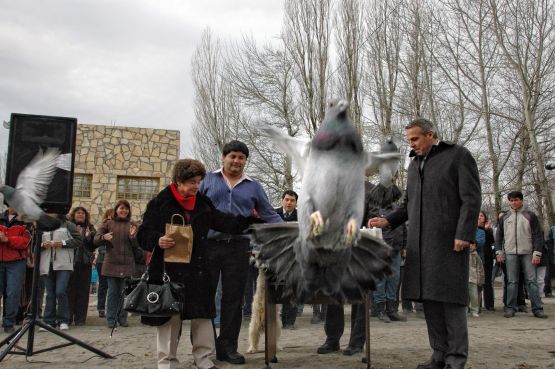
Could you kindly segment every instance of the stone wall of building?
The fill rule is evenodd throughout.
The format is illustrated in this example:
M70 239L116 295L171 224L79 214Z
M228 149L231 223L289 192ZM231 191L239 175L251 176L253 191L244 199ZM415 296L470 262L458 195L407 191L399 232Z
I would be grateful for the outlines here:
M159 191L170 182L172 166L179 157L180 137L180 131L172 130L79 124L77 131L75 161L75 174L92 174L92 189L90 198L73 196L73 206L83 206L90 211L94 224L98 224L105 210L114 206L118 199L116 195L118 176L159 178ZM137 219L143 214L149 199L142 199L138 200L128 199L131 205L133 218Z

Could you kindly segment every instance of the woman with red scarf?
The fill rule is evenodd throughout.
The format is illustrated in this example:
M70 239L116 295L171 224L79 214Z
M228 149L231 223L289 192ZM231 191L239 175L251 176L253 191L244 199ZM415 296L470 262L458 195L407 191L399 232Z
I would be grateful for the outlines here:
M164 267L171 280L184 284L182 299L184 303L182 314L168 318L141 317L143 323L157 326L157 356L159 369L175 369L180 364L176 357L177 347L182 320L191 320L192 352L196 367L200 369L217 369L209 357L215 350L214 332L211 319L215 316L214 294L207 274L208 266L204 251L204 243L209 229L227 233L242 233L250 224L261 221L254 217L242 217L223 213L217 210L209 199L198 192L200 184L206 173L206 169L201 162L191 159L183 159L176 163L173 170L172 183L160 192L148 205L137 238L142 249L154 251L150 262L150 280L162 282L162 276ZM170 223L173 214L182 215L186 223L191 225L193 232L193 249L190 263L164 263L164 250L175 246L174 240L165 234L165 223Z

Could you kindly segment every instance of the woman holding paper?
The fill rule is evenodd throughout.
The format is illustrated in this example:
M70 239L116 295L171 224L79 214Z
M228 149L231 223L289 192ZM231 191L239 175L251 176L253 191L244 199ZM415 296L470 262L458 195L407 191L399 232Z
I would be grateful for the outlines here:
M250 224L261 221L254 217L242 217L223 213L217 210L209 199L198 192L200 184L206 173L204 165L199 161L191 159L178 160L173 169L172 183L160 192L148 205L137 237L141 247L146 250L153 250L150 266L150 280L161 281L164 268L172 281L182 283L184 287L182 297L184 304L182 313L169 318L142 317L142 323L157 326L157 347L158 369L176 369L179 362L176 357L177 347L182 320L191 320L192 352L196 367L200 369L216 369L209 357L215 350L214 334L211 319L215 316L214 293L207 277L207 261L204 254L204 243L209 229L230 233L242 233ZM176 214L182 216L186 224L192 227L192 255L189 263L164 262L164 250L176 247L176 240L166 233L166 225L172 223L172 217ZM184 240L178 240L179 248Z

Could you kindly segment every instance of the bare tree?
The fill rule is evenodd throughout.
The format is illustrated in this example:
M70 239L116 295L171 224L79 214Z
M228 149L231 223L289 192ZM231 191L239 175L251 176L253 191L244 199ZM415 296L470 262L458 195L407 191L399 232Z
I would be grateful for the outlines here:
M329 83L328 79L330 27L329 23L331 6L329 0L308 0L304 1L286 0L284 25L282 36L286 50L294 64L295 68L294 72L299 88L301 104L299 106L305 128L310 137L316 131L325 114L325 110Z
M365 3L357 0L341 0L336 15L336 28L337 52L339 64L336 70L338 73L338 96L345 98L350 103L349 108L349 114L356 128L361 131L362 108L363 104L361 86L363 75L362 69L364 61L363 54L363 36L365 31L363 18L365 13L364 8Z
M553 76L555 64L555 15L553 2L549 0L524 0L520 1L496 0L489 0L496 38L504 58L518 80L520 96L519 102L523 112L525 133L530 146L530 153L537 167L538 187L544 200L550 225L555 223L555 212L553 200L550 194L547 178L544 169L544 157L545 153L538 140L538 134L544 120L537 116L543 105L547 103L552 104L555 91L555 82Z
M368 75L366 80L367 82L365 91L371 102L371 113L377 129L383 136L379 138L401 135L402 127L395 126L395 113L397 100L399 96L398 86L401 63L401 50L403 43L403 36L401 26L401 15L404 5L404 0L390 1L386 2L375 0L367 7L366 18L366 39L367 43L366 52L366 59Z
M283 130L290 136L294 137L302 133L297 103L294 98L298 93L298 88L295 82L292 62L283 48L266 45L262 48L257 47L256 43L251 38L245 38L241 44L236 46L231 52L229 58L227 76L241 102L245 110L251 111L254 117L251 126L242 128L249 133L250 142L258 156L258 160L252 160L252 166L257 168L259 178L266 186L273 197L281 195L283 190L294 188L295 175L290 158L284 153L276 153L272 144L258 134L257 130L260 124L270 125Z
M194 108L196 121L193 127L193 150L196 156L212 169L219 167L222 149L225 143L237 136L238 126L231 119L233 111L237 109L232 92L231 87L223 76L224 61L222 57L222 45L218 39L214 40L211 32L208 28L202 33L201 41L192 58L192 77L195 94Z

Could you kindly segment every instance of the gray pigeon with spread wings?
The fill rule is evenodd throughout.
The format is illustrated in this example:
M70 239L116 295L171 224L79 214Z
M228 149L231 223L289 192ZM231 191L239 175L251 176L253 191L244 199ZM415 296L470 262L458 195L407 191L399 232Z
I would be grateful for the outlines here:
M43 203L46 197L49 186L61 162L60 150L56 148L48 148L45 152L41 148L36 155L20 173L17 179L16 188L6 185L0 185L0 191L4 196L5 200L9 206L15 208L20 218L27 222L37 221L42 230L56 229L60 226L60 222L56 219L49 216L38 206Z
M337 100L330 103L323 122L311 141L307 143L291 138L272 128L263 128L263 132L268 136L284 151L290 153L298 167L303 169L303 177L298 209L298 223L290 223L254 225L252 242L260 247L258 262L270 278L285 284L283 297L292 301L303 301L306 297L319 292L340 302L360 299L364 292L374 288L380 279L391 272L390 247L381 240L360 229L364 215L365 175L384 168L389 171L401 155L397 153L368 153L364 151L360 135L347 116L347 101ZM381 177L391 181L391 175Z

